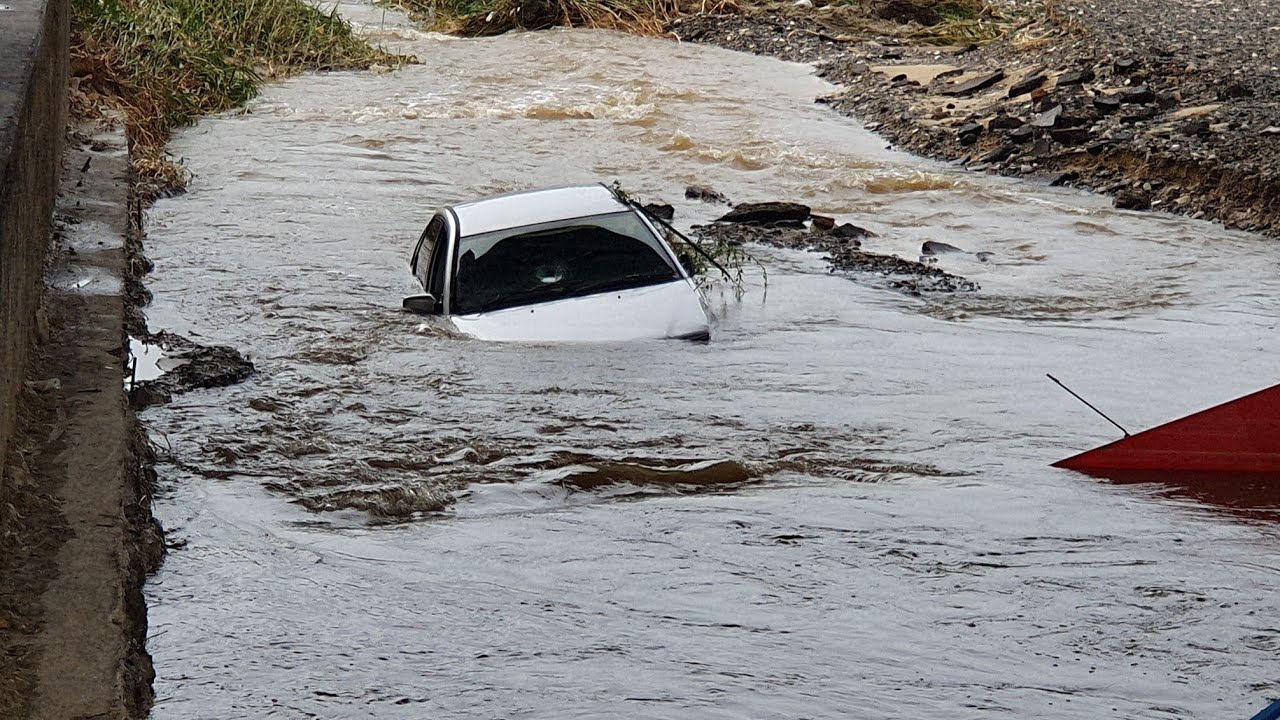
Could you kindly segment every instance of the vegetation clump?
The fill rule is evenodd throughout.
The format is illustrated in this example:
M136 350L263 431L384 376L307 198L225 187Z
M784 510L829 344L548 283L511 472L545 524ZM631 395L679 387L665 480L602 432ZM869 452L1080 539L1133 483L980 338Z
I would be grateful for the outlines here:
M543 29L557 26L619 29L646 35L662 34L674 19L680 16L684 2L680 0L388 0L393 4L409 12L412 16L438 30L469 36L483 36L500 34L513 29Z
M73 115L92 118L111 110L122 111L134 164L142 177L180 187L185 182L181 170L164 159L164 146L172 129L189 124L203 115L234 108L255 96L263 79L311 69L362 69L395 62L399 59L366 43L334 12L326 12L298 0L72 0L71 74Z

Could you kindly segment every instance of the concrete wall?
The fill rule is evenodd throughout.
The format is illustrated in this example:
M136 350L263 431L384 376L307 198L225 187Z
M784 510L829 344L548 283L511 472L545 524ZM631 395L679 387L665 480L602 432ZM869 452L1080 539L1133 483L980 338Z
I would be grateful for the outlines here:
M25 367L35 336L35 315L39 301L51 218L59 177L65 128L69 19L68 0L0 0L0 474L7 468L6 452L14 427L17 401Z

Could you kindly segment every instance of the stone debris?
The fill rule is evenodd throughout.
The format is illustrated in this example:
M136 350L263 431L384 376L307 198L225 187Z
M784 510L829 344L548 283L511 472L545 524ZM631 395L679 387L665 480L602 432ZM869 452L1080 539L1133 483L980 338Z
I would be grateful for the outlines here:
M873 238L875 234L857 226L845 223L828 232L804 227L731 223L716 223L709 225L694 226L691 231L701 241L716 244L740 245L746 243L758 243L766 246L825 253L832 272L842 272L859 281L916 296L934 293L974 292L980 289L979 285L965 278L943 271L934 265L864 250L856 237Z
M685 197L688 199L694 199L709 203L717 203L721 204L732 205L729 199L723 194L708 186L698 186L692 185L685 188Z
M858 117L866 128L916 153L962 162L971 169L1008 175L1062 178L1063 183L1113 194L1151 183L1142 200L1127 196L1119 204L1130 208L1153 207L1218 220L1233 227L1280 235L1280 60L1280 46L1274 28L1280 27L1280 3L1229 3L1150 0L1045 7L1029 0L1002 0L1029 20L1002 38L981 47L937 48L881 28L870 34L865 23L834 27L837 17L816 8L804 14L704 16L680 23L707 42L818 65L822 77L845 88L820 100L835 111ZM729 29L749 26L755 34L743 42ZM839 35L839 43L821 40Z
M719 218L714 222L761 225L788 224L798 224L809 220L812 210L804 204L785 202L764 202L762 203L743 203L738 205L732 210Z
M955 83L944 86L939 92L944 95L958 97L966 96L990 87L1005 78L1003 70L997 70L993 72L982 73L967 79L960 80Z

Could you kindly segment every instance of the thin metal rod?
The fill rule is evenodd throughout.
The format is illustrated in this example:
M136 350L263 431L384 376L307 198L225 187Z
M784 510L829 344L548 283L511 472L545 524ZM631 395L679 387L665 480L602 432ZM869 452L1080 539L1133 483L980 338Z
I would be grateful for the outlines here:
M1103 418L1116 427L1121 430L1125 437L1131 437L1130 433L1122 426L1068 387L1054 376L1050 374L1046 373L1047 377L1063 389Z

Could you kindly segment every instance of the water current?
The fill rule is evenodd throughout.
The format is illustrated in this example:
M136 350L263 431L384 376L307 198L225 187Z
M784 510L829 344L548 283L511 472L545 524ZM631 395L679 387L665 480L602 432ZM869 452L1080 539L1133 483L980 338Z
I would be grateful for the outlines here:
M461 40L417 31L406 20L356 2L341 8L377 41L421 60L397 71L308 75L271 86L244 111L209 119L177 135L171 147L195 175L188 194L159 202L148 215L152 327L243 350L259 371L237 387L188 393L143 415L164 456L157 510L174 548L147 588L159 718L1245 718L1280 693L1280 531L1265 515L1160 485L1116 485L1048 467L1051 462L1116 437L1117 432L1044 378L1051 371L1133 429L1149 426L1277 382L1280 246L1182 217L1114 211L1102 197L966 173L886 149L878 138L812 101L830 90L808 67L667 41L576 29ZM769 276L749 272L745 294L710 287L712 342L518 346L470 341L398 308L412 286L407 253L434 208L498 190L614 179L645 199L674 201L681 224L708 221L725 208L682 199L686 184L710 185L738 201L795 200L876 231L866 249L914 258L926 239L993 256L943 255L940 267L981 283L981 292L915 298L829 271L818 255L756 248Z

